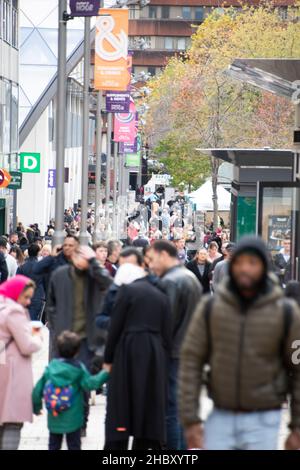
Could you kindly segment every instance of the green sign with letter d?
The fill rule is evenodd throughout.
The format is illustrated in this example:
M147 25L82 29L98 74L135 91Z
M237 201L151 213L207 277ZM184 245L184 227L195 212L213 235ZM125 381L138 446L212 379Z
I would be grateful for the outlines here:
M40 163L41 153L23 152L19 154L20 158L20 171L23 173L40 173Z

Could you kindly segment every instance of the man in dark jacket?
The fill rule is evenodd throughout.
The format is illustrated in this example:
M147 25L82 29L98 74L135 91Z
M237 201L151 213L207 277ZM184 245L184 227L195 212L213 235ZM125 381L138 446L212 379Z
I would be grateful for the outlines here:
M36 286L35 292L28 310L30 314L32 320L37 320L41 313L45 299L45 293L43 276L36 275L34 272L34 267L39 263L38 259L38 255L40 251L40 246L36 243L29 245L28 252L28 258L23 265L18 268L17 273L26 276L31 279L35 282Z
M86 350L92 351L96 348L95 339L95 317L102 305L105 293L111 283L111 279L106 270L100 267L96 259L94 250L88 247L82 247L77 249L72 257L72 263L58 268L52 275L48 293L47 314L50 327L57 337L63 330L70 330L76 332L81 338Z
M203 290L203 293L210 293L210 275L211 263L207 259L208 254L206 248L201 248L197 251L195 259L187 263L186 268L193 272L202 286Z
M274 276L269 274L268 255L266 247L262 240L254 237L249 237L242 240L233 252L229 267L229 276L219 287L213 299L205 297L198 307L191 321L182 347L179 380L179 402L181 421L185 429L188 448L205 448L209 450L276 450L281 417L281 407L289 392L291 396L291 433L286 444L287 449L300 448L300 369L297 349L300 336L300 313L296 304L292 301L283 298L283 293ZM215 407L207 420L203 431L198 412L200 391L202 387L203 368L206 363L210 364L209 389Z
M154 243L150 253L150 269L160 278L159 287L166 293L171 305L172 321L172 348L171 359L169 365L169 389L167 419L167 448L171 450L181 450L185 448L182 431L179 422L177 408L177 380L179 361L179 354L183 338L193 313L200 299L202 292L202 287L193 273L180 264L174 244L167 241L162 240Z
M53 255L46 257L34 266L33 273L40 276L45 276L46 291L48 290L51 274L57 269L62 266L69 264L75 251L79 245L78 239L73 235L67 235L61 248L56 246L54 249Z
M94 250L86 246L77 249L72 256L72 263L61 267L54 271L51 277L48 294L46 311L52 340L52 355L56 356L56 338L63 330L69 330L78 334L81 339L81 346L78 358L89 368L95 351L99 345L97 342L97 333L95 330L95 318L101 307L105 293L111 283L111 278L105 269L101 268L96 259ZM86 422L88 414L88 407L86 407Z

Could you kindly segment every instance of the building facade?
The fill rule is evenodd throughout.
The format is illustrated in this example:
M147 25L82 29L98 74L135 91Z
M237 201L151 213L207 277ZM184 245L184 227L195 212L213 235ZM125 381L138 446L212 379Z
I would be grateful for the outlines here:
M241 0L150 0L150 4L140 10L133 6L130 7L129 39L129 47L134 51L133 60L133 72L136 74L143 72L153 75L157 74L166 64L169 58L175 55L184 52L190 46L191 36L197 28L213 10L217 9L221 12L227 7L241 8ZM295 4L295 0L273 0L274 5L281 9L282 15L286 15L287 7ZM247 3L254 6L260 4L262 0L249 0Z
M43 96L49 88L51 83L57 72L58 40L58 0L20 0L20 104L19 111L20 131L30 117L32 110L39 109L39 104ZM20 139L20 152L30 152L40 154L40 173L24 173L22 189L18 191L17 210L18 220L27 225L38 222L42 232L46 230L50 220L55 217L55 178L56 156L56 98L55 94L46 107L40 106L40 112L38 118L25 139ZM81 197L82 122L82 111L83 97L82 93L83 65L82 60L71 73L67 85L66 110L65 188L65 208L77 206ZM68 22L67 37L67 56L69 57L82 40L84 23L81 17Z
M0 168L8 170L13 170L17 169L18 161L18 129L19 75L18 71L19 65L18 40L18 0L0 0ZM13 192L8 189L0 189L0 235L7 232L11 229L14 208L13 197Z

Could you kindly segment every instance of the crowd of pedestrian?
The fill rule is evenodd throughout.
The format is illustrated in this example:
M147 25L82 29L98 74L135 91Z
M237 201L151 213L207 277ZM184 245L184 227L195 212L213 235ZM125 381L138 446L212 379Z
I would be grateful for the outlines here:
M272 270L266 246L259 238L245 238L236 245L223 236L221 231L204 235L203 244L191 260L187 254L184 237L150 239L138 233L130 244L117 240L101 241L89 246L81 246L75 233L68 226L74 222L73 215L66 210L67 233L62 246L51 248L46 239L53 236L50 226L43 238L36 224L27 229L20 224L11 236L0 239L0 449L18 449L23 423L42 411L43 402L48 412L49 450L60 450L64 434L69 449L80 449L88 424L91 389L107 395L104 450L127 450L131 436L134 450L235 449L276 449L283 404L289 400L291 417L286 449L300 448L300 369L293 348L300 335L299 284L290 282L284 292L280 277ZM33 387L31 355L42 347L43 337L36 321L42 321L49 330L49 363L37 384ZM200 397L205 392L213 400L213 410L204 424L201 420ZM176 222L178 214L164 211L161 218L166 231L171 218Z

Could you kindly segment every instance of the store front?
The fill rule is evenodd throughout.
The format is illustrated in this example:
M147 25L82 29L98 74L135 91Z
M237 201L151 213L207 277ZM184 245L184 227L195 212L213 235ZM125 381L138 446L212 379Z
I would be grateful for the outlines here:
M300 219L299 215L300 203L300 182L260 182L258 185L258 223L257 232L266 241L274 268L284 285L291 279L299 280L299 268L300 246L299 240L300 228Z

